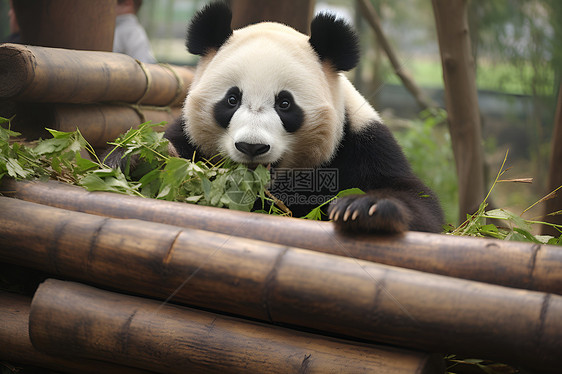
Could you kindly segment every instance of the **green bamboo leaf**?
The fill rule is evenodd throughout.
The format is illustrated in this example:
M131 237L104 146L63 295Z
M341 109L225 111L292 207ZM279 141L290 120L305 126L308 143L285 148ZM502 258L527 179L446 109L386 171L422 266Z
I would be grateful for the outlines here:
M525 240L522 241L527 241L532 242L538 244L543 244L529 232L525 230L518 228L514 228L514 231L521 235Z
M25 170L16 159L12 158L8 158L6 165L7 173L12 177L17 179L26 178L31 174L31 170Z
M84 173L84 172L98 167L99 165L96 163L90 160L81 157L79 153L76 153L75 158L75 160L77 167L75 170L75 173L80 174Z

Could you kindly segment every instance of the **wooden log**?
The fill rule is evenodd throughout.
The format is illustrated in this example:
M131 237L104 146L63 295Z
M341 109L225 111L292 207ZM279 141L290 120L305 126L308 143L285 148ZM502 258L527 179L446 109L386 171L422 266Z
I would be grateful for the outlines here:
M136 127L140 124L149 121L156 123L164 122L171 123L179 116L181 111L179 107L170 108L122 105L96 104L37 104L19 103L17 107L12 129L19 132L28 139L46 138L50 137L45 128L53 129L61 131L75 131L78 127L87 141L95 148L107 147L107 142L115 140L119 135L124 133L132 127Z
M124 373L148 373L148 371L92 360L58 356L44 353L37 350L31 343L28 330L31 299L20 295L0 291L0 348L0 359L23 365L31 365L67 373L113 373L117 374Z
M116 19L115 0L99 0L95 2L88 0L36 0L31 2L26 0L11 0L16 13L21 35L22 43L40 46L85 50L112 51Z
M81 51L10 44L2 44L0 48L0 99L8 99L31 102L82 103L94 103L115 101L159 106L182 105L193 76L192 70L184 67L154 64L140 64L131 57L123 54L107 52Z
M261 240L284 245L308 249L438 274L512 287L562 294L562 252L558 247L517 242L409 232L401 236L378 236L350 237L335 231L331 223L247 213L243 212L150 199L143 199L115 194L95 192L91 193L81 188L56 182L18 182L6 180L0 186L0 192L8 196L65 209L117 218L132 218L190 228L202 229L235 236Z
M50 279L41 284L33 299L30 318L30 336L34 346L42 351L59 354L68 353L82 357L100 359L124 365L129 365L165 373L288 373L294 372L321 373L335 372L342 373L424 373L439 372L439 360L427 354L350 342L320 336L171 305L145 299L108 292L80 284Z
M365 261L204 231L135 220L122 220L69 211L0 196L0 261L41 269L56 275L186 304L272 322L304 327L334 334L435 352L453 352L464 356L487 358L524 365L547 371L557 370L562 363L562 296L514 289L388 266ZM256 227L239 227L248 230Z

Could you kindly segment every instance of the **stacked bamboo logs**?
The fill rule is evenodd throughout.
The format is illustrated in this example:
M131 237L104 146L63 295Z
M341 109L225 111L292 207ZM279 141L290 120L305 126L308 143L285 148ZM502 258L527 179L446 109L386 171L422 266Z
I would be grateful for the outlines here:
M162 120L171 121L174 117L167 108L180 106L184 100L193 76L191 69L177 66L154 64L143 64L124 54L94 51L82 51L9 44L2 44L0 48L0 101L8 101L16 102L16 129L25 132L26 127L39 128L50 127L58 130L79 128L88 141L105 144L108 140L113 140L115 133L119 134L133 126L148 120ZM42 106L41 115L29 116L37 106L30 108L29 103L49 103ZM100 127L104 129L111 128L100 136ZM94 114L89 120L83 119L89 117Z
M146 371L118 365L111 364L106 362L83 359L78 359L55 355L50 355L37 350L32 344L30 340L28 327L29 323L30 308L31 300L26 297L6 292L0 291L0 348L0 360L5 360L20 363L21 362L67 373L99 373L101 372L110 374L149 373Z
M29 322L29 333L34 345L41 350L58 354L63 352L81 357L100 358L109 362L146 368L158 372L181 373L223 373L228 372L251 373L326 373L333 372L366 373L376 372L389 373L426 373L434 370L426 354L405 353L397 349L378 347L326 338L278 327L161 303L136 297L121 295L74 283L50 279L40 286L33 300Z
M46 128L69 132L74 131L78 128L93 147L100 149L107 147L107 142L115 139L130 128L142 123L150 121L154 123L166 122L170 123L180 116L181 107L175 107L131 106L126 104L85 104L81 105L69 104L55 104L17 103L16 108L15 128L25 137L29 139L42 138L50 138Z
M4 184L3 190L16 198L0 197L0 261L42 270L55 276L203 309L369 343L384 343L422 351L455 353L467 357L488 358L521 365L540 371L556 372L562 363L562 298L559 286L561 262L555 247L523 244L412 233L399 237L348 238L333 232L328 224L280 218L100 193L88 193L50 183L18 183ZM185 321L176 307L130 299L77 285L48 281L36 294L37 315L32 307L30 333L36 348L57 354L60 350L80 350L84 358L104 360L123 365L141 361L144 368L154 369L160 364L153 357L179 357L182 353L165 347L181 344L190 350L194 344L193 329L213 330L212 317L204 317L203 327L186 326L183 331L173 321ZM468 266L476 275L480 268L498 270L498 283L508 283L509 287L455 278L462 267ZM275 342L267 348L269 360L314 366L311 360L288 360L289 350L275 348ZM208 370L227 370L214 366L212 353L217 349L229 351L231 344L220 340L205 360ZM173 219L188 218L182 225L196 228L147 221L165 219L167 212ZM313 242L332 254L300 248L294 244ZM264 346L245 335L236 340L245 347ZM360 253L372 260L388 257L395 267L357 258ZM86 326L92 329L100 325L116 326L77 337ZM87 308L87 304L104 305L83 297L111 299L104 307ZM142 359L142 347L159 347L164 349ZM218 232L217 226L228 221L236 223L225 230L228 234ZM455 268L449 276L428 273L428 268L444 274L448 267ZM409 267L419 266L425 272L401 268L401 261ZM424 263L418 254L419 250L433 259ZM418 365L431 359L415 355ZM342 352L343 361L356 361ZM542 292L519 289L519 284ZM257 362L238 357L250 366ZM518 284L516 273L527 279ZM194 362L193 356L181 356L188 362ZM242 320L237 331L244 330Z
M489 239L484 241L478 238L442 236L410 231L402 236L378 236L375 241L372 237L348 237L337 232L330 222L315 222L293 218L248 214L237 211L224 211L209 207L182 204L152 199L142 199L109 193L89 192L81 188L57 182L18 182L6 180L0 186L0 194L36 203L68 210L122 219L137 219L182 227L206 230L233 236L256 239L287 246L296 247L427 272L511 287L562 295L562 250L552 246Z

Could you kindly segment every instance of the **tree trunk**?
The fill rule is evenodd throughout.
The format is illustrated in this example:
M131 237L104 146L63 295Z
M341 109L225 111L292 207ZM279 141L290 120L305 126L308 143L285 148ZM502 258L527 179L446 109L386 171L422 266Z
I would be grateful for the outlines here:
M562 185L562 171L561 167L562 159L562 85L561 83L558 95L558 101L552 138L551 143L551 150L550 167L547 193L553 191ZM562 189L557 191L557 194L552 198L546 201L545 206L545 214L557 212L562 210ZM562 212L561 214L550 216L546 218L546 221L557 224L562 225ZM557 230L549 226L543 226L542 233L551 235L560 236L560 232Z
M310 30L310 22L312 18L315 2L315 0L262 0L258 1L252 0L231 0L231 6L233 14L232 25L234 29L240 28L248 25L264 21L272 21L282 23L292 27L304 34L309 34Z
M448 114L449 125L456 165L459 187L459 213L461 222L465 220L467 214L472 214L477 210L485 195L483 152L481 140L481 127L475 76L475 66L471 48L467 17L467 0L432 0L443 70L445 89L445 97Z
M72 49L106 51L112 51L116 17L115 0L92 1L88 0L37 0L33 1L21 0L14 0L13 4L20 28L23 43L40 46Z
M412 94L419 106L423 109L430 109L436 107L436 104L429 99L418 86L398 58L394 50L383 31L379 17L372 3L368 0L359 0L358 5L366 19L373 29L376 35L377 41L387 55L396 75L400 78L405 88Z

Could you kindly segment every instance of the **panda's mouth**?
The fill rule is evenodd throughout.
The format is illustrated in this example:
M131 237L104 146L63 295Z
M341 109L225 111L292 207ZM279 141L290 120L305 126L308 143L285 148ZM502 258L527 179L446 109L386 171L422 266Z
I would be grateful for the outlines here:
M266 166L268 165L264 165L259 163L244 163L244 164L248 169L253 171L254 170L259 166L261 165Z
M259 143L253 143L241 141L234 143L236 151L236 158L246 165L256 167L260 164L265 165L271 163L272 154L271 149L272 148L269 144Z
M270 162L261 163L255 162L243 162L242 164L246 166L247 168L251 170L255 170L259 165L266 167L268 170L272 168L276 168L279 164L280 161L277 161L272 163Z

